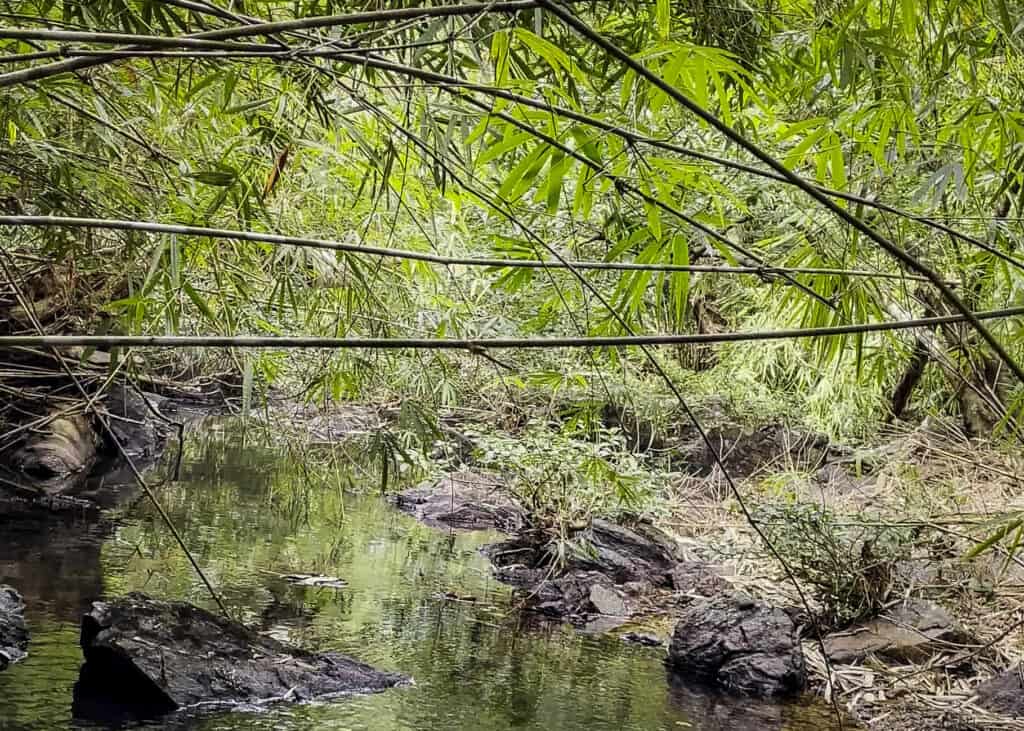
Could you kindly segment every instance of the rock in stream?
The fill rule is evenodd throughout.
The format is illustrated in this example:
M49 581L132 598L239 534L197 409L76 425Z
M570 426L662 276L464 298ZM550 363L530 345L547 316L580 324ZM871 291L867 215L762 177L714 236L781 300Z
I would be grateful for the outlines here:
M405 491L394 497L398 508L412 515L423 523L436 527L450 527L471 530L495 529L505 532L516 532L527 524L527 512L508 494L506 486L498 477L477 472L464 471L450 474L433 483L428 483Z
M9 586L0 585L0 670L6 669L9 665L22 659L26 656L29 636L24 619L24 603L19 593Z
M732 593L693 602L681 615L674 631L669 651L668 664L675 670L733 691L756 696L774 696L796 694L806 686L806 669L797 627L789 615L781 609L760 604L742 594Z
M681 560L674 540L652 526L642 522L630 527L595 518L588 527L572 536L573 550L561 558L557 554L558 548L544 531L524 531L507 540L485 547L484 552L495 566L497 579L521 589L528 608L550 615L583 623L598 615L625 619L647 611L685 604L695 596L707 596L726 589L728 585L708 564Z
M292 647L187 603L154 600L135 592L117 600L94 603L90 612L82 618L81 645L86 660L75 688L74 712L77 717L109 719L113 717L148 718L198 704L227 705L309 700L345 694L375 692L408 682L401 674L383 672L338 653L313 653Z
M838 663L846 663L860 660L872 654L900 662L917 662L937 649L976 642L941 608L922 600L910 599L886 612L881 616L847 630L830 634L824 638L824 645L831 661Z

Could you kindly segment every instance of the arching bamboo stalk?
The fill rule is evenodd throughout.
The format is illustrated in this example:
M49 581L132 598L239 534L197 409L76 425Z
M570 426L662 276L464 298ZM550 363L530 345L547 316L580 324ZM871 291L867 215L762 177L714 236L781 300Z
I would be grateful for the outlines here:
M569 27L613 57L689 111L783 177L840 220L865 236L908 269L926 277L939 292L944 300L960 313L1020 382L1024 384L1024 369L935 271L867 224L838 205L830 198L787 168L784 164L723 122L715 115L703 108L674 86L652 72L562 6L549 0L538 0L541 7Z
M344 338L305 336L159 336L133 335L34 335L0 336L0 347L144 347L189 348L200 347L366 349L407 349L484 351L494 349L604 348L611 347L752 342L828 337L933 327L970 320L961 314L907 320L857 324L827 327L712 333L576 337L448 339L440 338ZM971 313L971 318L977 320L1000 320L1024 315L1023 307L1018 307Z
M366 246L335 241L258 232L118 219L24 215L0 215L0 226L90 228L182 235L284 245L414 261L420 261L442 265L490 268L565 269L573 267L584 270L678 272L749 275L764 277L802 274L926 281L924 277L899 273L823 267L735 266L713 265L684 265L609 261L539 260L472 257L453 257L393 248Z

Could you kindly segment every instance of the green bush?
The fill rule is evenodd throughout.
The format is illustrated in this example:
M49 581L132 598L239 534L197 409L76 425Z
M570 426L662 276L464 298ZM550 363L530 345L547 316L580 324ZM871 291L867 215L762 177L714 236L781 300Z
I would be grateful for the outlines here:
M909 556L914 540L913 530L907 528L888 526L867 518L838 519L831 512L817 504L802 502L761 505L754 517L779 554L785 558L796 578L821 606L822 619L830 625L839 626L877 615L902 585L898 564Z

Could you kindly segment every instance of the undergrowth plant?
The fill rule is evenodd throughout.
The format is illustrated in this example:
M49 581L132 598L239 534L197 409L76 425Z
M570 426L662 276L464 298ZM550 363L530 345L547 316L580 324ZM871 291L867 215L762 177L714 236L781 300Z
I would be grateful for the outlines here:
M644 465L642 459L628 450L622 430L603 430L597 439L587 440L565 434L557 427L545 422L531 422L515 434L496 433L490 430L468 429L466 433L476 444L473 457L475 465L501 473L508 478L514 491L537 520L555 525L581 526L593 516L643 512L657 493L657 475Z
M775 548L787 561L796 578L810 593L821 608L821 618L829 625L839 627L877 615L901 589L901 567L909 557L916 538L911 529L885 526L865 515L841 517L814 503L787 501L760 505L755 512L755 519Z

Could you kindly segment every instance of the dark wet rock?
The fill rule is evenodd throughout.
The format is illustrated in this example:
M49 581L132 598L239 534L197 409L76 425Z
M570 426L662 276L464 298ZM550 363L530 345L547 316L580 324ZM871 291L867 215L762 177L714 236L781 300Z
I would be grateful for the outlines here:
M19 593L9 586L0 585L0 670L6 669L10 665L24 658L27 653L29 634L24 621L24 603Z
M984 682L975 689L975 703L979 706L990 711L1015 718L1024 718L1024 680L1022 680L1024 668L1019 666L1010 669Z
M624 594L629 597L641 597L650 594L654 589L654 585L649 581L630 581L624 583L619 587Z
M940 607L918 599L911 599L902 604L885 611L883 615L851 629L830 634L824 638L825 648L832 662L845 663L857 661L871 654L882 656L900 662L915 662L939 649L955 644L971 644L972 638Z
M629 528L601 519L594 519L588 529L580 536L588 547L587 552L577 559L584 564L589 563L612 578L617 583L648 581L657 586L665 586L668 582L668 574L679 560L678 549L674 541L664 533L646 523L639 523Z
M632 584L634 589L647 584L658 587L670 586L670 572L679 561L677 546L671 538L649 524L639 523L629 528L601 519L594 519L588 527L572 535L572 550L563 559L561 569L555 575L571 572L594 572L602 574L615 584ZM483 551L497 567L520 565L532 569L544 569L559 564L556 546L544 531L523 531L512 538L486 547Z
M670 671L668 680L670 704L686 713L687 717L695 719L694 728L703 731L789 731L797 730L832 731L842 728L849 731L865 728L848 717L844 718L840 728L833 708L821 701L802 698L790 701L777 698L755 698L717 691L699 683L694 683ZM888 725L884 728L894 729L899 727Z
M591 597L596 586L611 591L614 582L601 572L581 570L568 572L556 575L546 568L530 568L518 563L496 569L496 578L520 589L527 608L554 617L562 617L585 622L588 615L593 613Z
M625 601L616 590L599 583L595 583L590 587L589 596L590 604L598 614L619 617L625 617L629 615L629 610Z
M669 649L668 663L675 671L729 690L756 696L773 696L791 694L801 691L806 683L806 669L797 629L791 618L780 609L760 604L742 594L734 593L696 601L683 611L675 628Z
M622 640L628 642L642 646L651 647L662 647L665 643L661 638L649 633L633 632L629 632L622 635Z
M110 426L119 443L132 459L149 457L155 454L170 430L170 425L166 423L162 408L168 400L156 394L143 392L125 383L118 383L111 387L106 398L105 415ZM107 449L112 453L117 451L116 445L108 444ZM110 435L105 435L108 441Z
M338 653L314 653L295 648L186 603L160 601L136 593L108 602L94 602L91 611L82 618L81 643L85 660L75 691L75 715L89 717L104 716L112 709L130 708L132 716L153 716L196 704L246 704L281 700L298 701L344 694L380 691L407 682L400 674L383 672Z
M598 616L626 618L653 611L664 610L697 596L711 595L729 588L712 566L700 562L682 561L674 540L653 526L639 521L629 527L596 518L587 528L572 535L569 543L560 546L543 530L525 530L509 539L485 547L482 551L494 564L496 578L518 588L527 608L587 626Z
M510 496L504 483L496 476L467 471L448 474L437 482L423 485L405 491L395 496L395 502L398 508L412 515L427 525L450 527L472 530L496 529L507 532L515 532L527 526L527 512Z
M675 564L670 573L673 588L678 592L693 595L708 597L730 590L730 586L714 567L706 563L697 561L686 561Z

